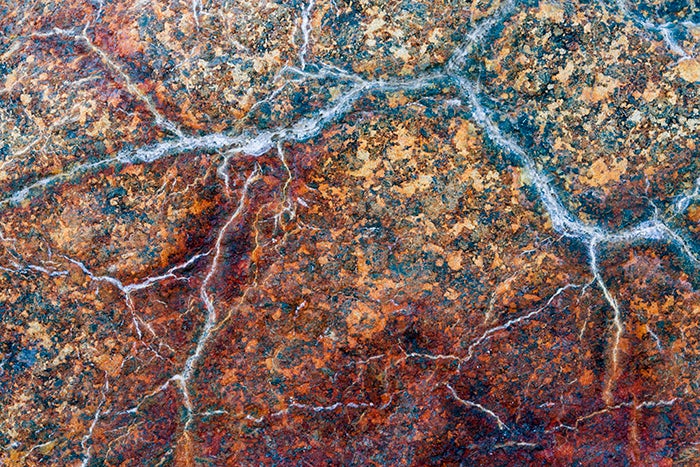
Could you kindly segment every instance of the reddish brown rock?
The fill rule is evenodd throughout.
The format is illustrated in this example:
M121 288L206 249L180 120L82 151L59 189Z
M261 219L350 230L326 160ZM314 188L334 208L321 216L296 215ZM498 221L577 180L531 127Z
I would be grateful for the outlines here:
M681 2L466 2L173 3L149 2L0 4L0 187L0 463L12 465L693 465L700 460L698 422L698 294L700 173L697 166L697 7Z

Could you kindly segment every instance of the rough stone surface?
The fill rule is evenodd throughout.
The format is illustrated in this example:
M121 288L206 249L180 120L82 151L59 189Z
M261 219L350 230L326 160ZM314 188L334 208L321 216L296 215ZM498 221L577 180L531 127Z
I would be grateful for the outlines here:
M164 466L287 465L700 465L700 170L698 155L700 120L700 6L693 0L466 1L318 0L287 2L35 1L0 0L0 465Z

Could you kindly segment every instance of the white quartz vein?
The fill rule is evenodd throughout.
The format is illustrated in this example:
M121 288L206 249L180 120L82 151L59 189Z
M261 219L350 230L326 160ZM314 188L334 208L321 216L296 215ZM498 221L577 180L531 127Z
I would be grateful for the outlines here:
M301 21L301 29L303 41L299 51L299 59L302 71L306 66L306 55L307 55L310 42L310 37L312 28L310 22L312 10L314 6L314 0L309 0L302 10Z
M411 78L368 80L339 68L322 64L310 65L306 61L311 35L310 18L315 1L311 0L303 8L301 18L302 45L299 50L300 68L286 67L283 72L294 74L302 80L331 78L349 83L347 90L311 117L303 118L287 126L261 131L251 129L239 134L215 133L198 136L186 135L174 124L161 115L152 101L111 58L88 38L85 31L54 29L46 33L35 33L33 37L59 36L83 42L110 70L121 78L130 93L144 103L155 118L157 124L171 132L176 137L135 149L123 149L117 156L99 161L80 164L65 171L36 181L11 193L0 202L0 206L18 204L50 186L94 170L120 163L131 164L150 163L169 156L196 151L226 153L218 172L229 188L228 164L234 155L258 157L277 147L279 157L292 179L281 145L286 142L303 142L318 136L321 131L350 112L359 99L371 93L426 90L446 81L454 83L471 108L472 118L500 150L515 157L552 223L553 231L584 244L588 258L588 266L595 282L613 311L614 334L611 349L612 372L605 388L607 408L577 420L576 424L597 414L632 404L625 403L612 406L612 382L617 371L619 346L624 327L620 306L603 279L598 258L601 248L608 246L629 245L639 242L660 241L675 245L695 266L700 262L695 247L657 216L616 233L580 220L565 206L551 183L525 149L501 130L491 117L491 112L481 103L477 85L462 74L467 57L475 46L482 44L489 32L513 10L515 1L507 1L491 16L474 27L441 70ZM93 281L108 283L120 290L130 305L132 293L167 279L180 278L175 273L214 251L212 261L199 290L199 297L205 309L204 324L197 338L195 347L180 371L144 397L132 408L119 413L137 413L144 400L165 390L171 382L177 384L182 394L186 417L184 428L189 429L196 414L189 390L196 367L205 357L205 348L216 329L218 317L211 284L218 272L229 228L244 214L249 187L261 174L257 165L245 182L236 208L219 231L212 251L198 255L158 276L148 277L136 283L126 285L116 278L93 274L82 262L66 257L68 261L77 266ZM405 353L404 359L419 358L464 362L471 359L475 348L498 332L531 319L539 314L567 289L581 287L573 283L561 287L538 309L488 329L470 345L466 357L435 355L417 352ZM353 408L373 407L371 403L339 402L325 406L311 406L291 401L287 408L268 415L274 417L288 413L290 409L302 409L319 413L344 407ZM671 51L684 58L689 57L674 38L669 25L656 26L638 17L635 22L647 30L661 35ZM461 398L450 384L443 383L459 403L483 412L495 421L501 430L509 429L499 416L481 404ZM84 450L83 465L90 461L91 448L88 444L101 413L109 383L105 380L105 388L89 431L81 444ZM700 177L693 191L678 199L675 210L682 213L700 194ZM645 402L634 406L637 410L675 403L673 399L669 401ZM197 26L201 2L193 0L192 11ZM46 274L64 273L37 266L27 267ZM624 0L617 0L618 6L623 13L632 16ZM264 419L247 416L258 423ZM289 178L283 190L288 188Z
M674 54L680 57L680 60L686 60L693 57L684 50L675 37L672 29L674 24L670 23L656 24L648 20L641 15L633 12L629 7L627 0L616 0L616 5L622 15L630 20L637 26L654 35L660 35L669 50Z
M695 181L693 189L678 197L675 203L674 208L677 215L683 214L693 202L700 200L700 176Z
M133 150L123 150L115 157L96 162L76 166L67 171L44 178L16 191L1 201L0 205L18 204L27 199L35 191L40 191L57 182L63 182L77 175L99 168L104 168L119 162L126 164L151 163L165 157L195 151L210 151L226 150L230 154L239 154L256 157L264 154L274 148L281 142L303 142L317 136L325 127L341 118L350 111L357 100L370 93L375 92L417 91L434 86L444 75L435 73L403 80L394 79L388 80L365 80L358 77L349 90L321 110L313 117L304 118L289 126L260 132L253 134L244 133L233 136L223 133L217 133L200 136L183 136L176 139L165 141Z
M537 168L534 160L517 142L501 132L479 99L477 86L462 76L455 75L456 80L471 105L474 120L482 128L493 143L504 152L513 156L518 160L525 175L536 190L539 199L551 221L553 229L565 237L579 241L585 245L589 259L589 269L608 304L613 309L613 323L615 330L611 347L611 373L604 390L604 398L609 404L612 400L612 385L617 375L619 359L619 345L625 329L619 304L606 285L599 268L598 255L600 248L605 246L628 245L643 242L664 242L675 246L695 267L700 266L700 257L693 246L655 214L651 219L641 222L633 227L615 232L610 232L599 226L583 222L575 216L566 208L550 182Z

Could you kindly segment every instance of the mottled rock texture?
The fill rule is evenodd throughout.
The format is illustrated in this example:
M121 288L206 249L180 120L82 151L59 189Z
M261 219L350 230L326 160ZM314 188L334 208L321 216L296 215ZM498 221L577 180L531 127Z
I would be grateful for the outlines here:
M695 0L463 1L326 0L296 1L0 1L0 464L9 466L468 465L699 465L700 461L700 171L698 155L700 120L700 7Z

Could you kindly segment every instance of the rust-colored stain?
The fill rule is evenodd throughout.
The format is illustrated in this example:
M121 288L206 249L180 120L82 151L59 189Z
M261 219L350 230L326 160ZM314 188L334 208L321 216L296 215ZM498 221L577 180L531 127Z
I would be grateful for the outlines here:
M700 170L698 166L700 11L694 1L445 1L143 2L70 1L0 2L0 464L9 466L472 465L700 465L700 281Z

